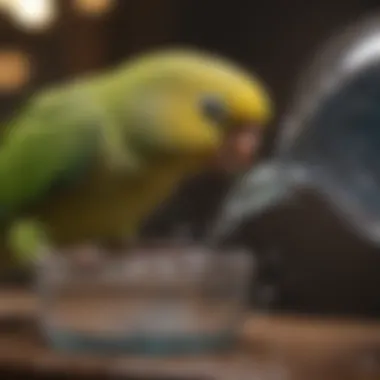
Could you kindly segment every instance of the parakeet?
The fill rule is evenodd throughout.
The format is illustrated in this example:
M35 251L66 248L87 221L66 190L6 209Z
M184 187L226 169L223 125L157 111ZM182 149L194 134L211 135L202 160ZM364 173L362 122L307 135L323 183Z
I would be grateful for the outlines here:
M74 80L66 84L57 85L34 96L26 104L4 127L0 147L0 221L3 240L18 257L28 263L42 248L71 246L79 243L136 236L141 224L163 200L170 196L180 181L213 165L221 151L229 160L218 160L234 168L238 162L239 145L244 146L247 136L253 136L253 144L260 135L261 127L267 124L272 114L272 103L267 90L257 78L227 59L196 50L179 48L150 52L134 58L114 68ZM246 136L242 140L235 136Z

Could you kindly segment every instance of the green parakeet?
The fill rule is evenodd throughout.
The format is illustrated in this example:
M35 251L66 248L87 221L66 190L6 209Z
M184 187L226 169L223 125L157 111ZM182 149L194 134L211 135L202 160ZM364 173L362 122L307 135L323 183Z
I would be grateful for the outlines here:
M229 135L235 130L258 132L268 121L272 113L271 102L265 88L256 78L234 64L211 54L185 49L174 49L149 53L135 58L111 70L81 78L44 91L31 98L20 112L4 126L0 148L0 221L3 240L12 251L27 262L44 247L58 247L111 238L131 237L138 233L139 227L155 208L172 193L179 181L208 167L217 155ZM229 161L233 161L234 151L229 149Z

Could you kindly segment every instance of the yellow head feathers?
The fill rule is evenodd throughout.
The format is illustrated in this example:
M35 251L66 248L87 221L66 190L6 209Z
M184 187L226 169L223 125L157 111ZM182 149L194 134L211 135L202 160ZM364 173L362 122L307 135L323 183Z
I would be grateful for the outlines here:
M272 105L267 91L258 78L228 60L215 55L194 50L178 49L149 53L131 60L127 65L122 67L124 78L128 78L130 93L134 103L139 102L139 112L143 114L145 132L148 132L150 125L150 142L154 141L164 149L180 151L188 153L202 151L211 153L217 148L226 132L237 125L249 125L264 126L272 116Z

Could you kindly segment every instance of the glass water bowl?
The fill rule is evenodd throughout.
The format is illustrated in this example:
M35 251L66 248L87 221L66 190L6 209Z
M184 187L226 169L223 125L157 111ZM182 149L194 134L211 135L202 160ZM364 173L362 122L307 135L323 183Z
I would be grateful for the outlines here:
M117 256L104 253L97 249L84 249L77 252L49 254L39 265L37 279L40 304L39 319L41 330L53 348L71 351L126 352L140 354L154 354L197 353L228 348L233 344L245 314L253 267L252 256L244 251L213 252L201 246L164 243L137 246Z

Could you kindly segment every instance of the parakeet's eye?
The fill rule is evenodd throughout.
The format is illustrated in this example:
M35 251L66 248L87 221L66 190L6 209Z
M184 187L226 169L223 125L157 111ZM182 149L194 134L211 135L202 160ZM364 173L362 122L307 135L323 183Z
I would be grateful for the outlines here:
M217 96L206 95L201 99L201 104L200 104L203 115L215 122L219 123L223 122L227 119L228 115L227 105L223 99Z

